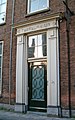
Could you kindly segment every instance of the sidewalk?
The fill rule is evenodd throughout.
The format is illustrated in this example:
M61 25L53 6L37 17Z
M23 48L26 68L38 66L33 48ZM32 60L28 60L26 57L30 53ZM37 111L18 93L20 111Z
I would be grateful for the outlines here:
M42 113L35 112L37 113L33 112L29 112L26 114L24 114L12 112L2 111L1 109L0 114L0 120L75 120L75 118L57 118L53 117L55 118L51 117L47 117L46 114Z

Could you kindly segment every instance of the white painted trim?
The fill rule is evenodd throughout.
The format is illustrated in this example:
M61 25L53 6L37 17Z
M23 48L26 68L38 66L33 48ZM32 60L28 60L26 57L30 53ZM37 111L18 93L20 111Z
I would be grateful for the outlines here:
M27 34L31 32L44 30L49 29L50 29L58 27L56 25L56 20L54 19L52 20L44 21L36 24L34 23L30 25L18 28L17 29L17 35L24 34L26 33Z
M50 24L50 26L44 26L45 25L47 24L43 24L43 28L39 27L38 26L38 30L37 32L37 28L33 31L32 29L28 31L23 31L26 27L31 27L29 26L33 27L38 25L39 23L39 26L41 25L41 22L38 23L36 24L29 25L25 27L26 26L22 27L16 29L20 30L19 29L22 31L19 33L18 32L17 40L22 36L23 38L23 44L21 40L21 38L19 42L17 41L17 44L21 45L22 48L23 46L23 52L21 51L23 53L19 53L19 55L24 55L22 59L21 66L22 66L22 70L23 74L22 72L23 78L21 75L21 79L23 83L22 85L23 87L21 91L21 93L23 100L18 101L21 102L19 103L24 102L27 107L28 105L28 62L27 64L28 60L29 60L29 62L33 60L31 58L31 60L27 59L27 37L32 34L33 36L33 34L37 34L41 32L46 31L47 35L47 106L59 106L60 103L59 102L59 75L59 53L57 52L59 52L58 48L59 50L58 41L58 23L55 18L54 20L53 18L53 22L52 20L48 21L50 20L47 20L43 22L45 23L49 22ZM17 73L18 69L19 68L16 68L16 73L18 77L19 73L21 72ZM19 83L16 82L17 86L18 86ZM25 89L25 93L23 92ZM22 32L22 34L20 34L21 32ZM18 63L18 58L17 61ZM18 50L17 52L19 52ZM44 59L46 59L45 57ZM18 82L18 79L17 80ZM24 84L26 85L23 85Z
M25 105L28 106L28 69L27 56L27 36L24 36L24 39L25 49L24 53L25 57L24 61L25 65L25 72L24 70L25 78Z
M0 41L1 44L2 42L2 53L1 57L2 55L1 64L1 82L0 80L1 84L0 82L1 86L0 84L1 88L0 91L0 96L2 93L2 72L3 66L2 68L3 64L3 46L4 42L2 41Z
M59 55L58 51L59 53L58 48L59 50L58 45L58 28L56 27L57 28L48 29L47 34L47 64L48 62L47 71L47 79L48 83L47 88L47 106L59 106L59 67L58 69L59 65Z
M24 79L25 81L24 73L25 69L24 71L25 67L24 62L24 36L22 35L23 36L19 36L17 39L17 50L16 63L16 103L25 103L25 82Z

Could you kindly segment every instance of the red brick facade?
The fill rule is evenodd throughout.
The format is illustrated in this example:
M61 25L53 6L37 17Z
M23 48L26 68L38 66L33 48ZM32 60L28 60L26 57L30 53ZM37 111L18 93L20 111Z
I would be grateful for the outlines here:
M11 83L11 97L9 94L9 76L10 70L9 72L10 62L10 43L11 37L12 19L12 0L7 0L6 21L7 22L3 25L0 25L0 40L3 41L4 41L3 52L3 63L2 80L2 94L0 98L0 103L9 103L9 95L11 98L11 104L14 104L15 106L16 90L16 48L17 40L16 35L16 31L15 27L13 30L12 39L12 79L10 83ZM66 20L64 19L63 18L60 22L60 30L59 28L60 34L60 42L59 40L60 46L60 72L61 96L61 107L66 109L67 108L69 107L69 95L68 88L69 90L68 80L69 76L68 71L68 45L67 41L66 24ZM49 2L50 8L49 10L42 12L40 12L36 14L31 15L27 15L27 0L15 0L14 15L14 26L20 25L24 23L24 24L28 22L29 21L34 21L38 19L46 18L46 16L51 16L65 11L65 6L62 1L63 0L53 0ZM71 17L70 32L70 42L69 40L70 46L70 76L71 84L70 82L71 94L71 108L75 109L75 15ZM69 6L71 10L75 12L75 0L68 0Z

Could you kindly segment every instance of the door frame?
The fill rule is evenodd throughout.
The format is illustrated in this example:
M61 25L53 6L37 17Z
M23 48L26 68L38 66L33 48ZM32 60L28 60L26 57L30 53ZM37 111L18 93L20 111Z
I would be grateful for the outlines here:
M28 79L28 75L27 70L28 72L27 59L27 37L29 34L33 34L38 32L45 31L47 32L47 114L54 114L58 115L58 108L60 105L60 95L59 88L60 90L59 81L59 35L58 37L59 27L58 20L59 16L57 15L53 18L54 17L50 17L45 19L35 21L36 23L36 24L33 22L29 22L29 23L22 26L17 27L17 47L16 64L16 111L20 111L20 112L29 110L28 109Z

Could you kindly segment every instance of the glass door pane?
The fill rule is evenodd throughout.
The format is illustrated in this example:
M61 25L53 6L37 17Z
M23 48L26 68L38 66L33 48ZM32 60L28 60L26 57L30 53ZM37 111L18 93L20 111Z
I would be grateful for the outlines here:
M32 99L37 100L44 100L44 66L40 66L42 65L38 66L33 66L32 69Z

